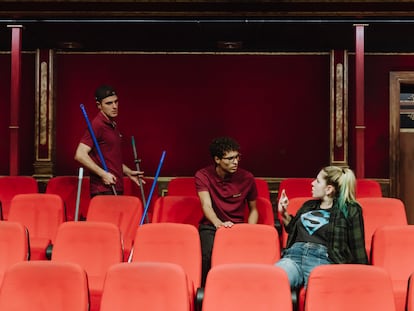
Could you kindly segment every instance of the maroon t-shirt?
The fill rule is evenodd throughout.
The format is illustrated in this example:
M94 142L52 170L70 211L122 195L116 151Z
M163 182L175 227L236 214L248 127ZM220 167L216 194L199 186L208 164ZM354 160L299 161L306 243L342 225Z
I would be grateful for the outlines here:
M212 202L212 206L218 218L222 221L231 221L234 223L241 223L245 221L245 211L247 201L254 201L257 197L257 190L253 174L244 169L238 168L236 172L225 177L226 178L221 178L216 172L215 166L211 165L196 172L195 176L195 180L197 192L209 191ZM211 224L207 218L203 217L201 221L202 224Z
M91 124L97 141L107 167L109 172L116 176L117 182L115 186L116 191L123 191L123 173L122 164L123 164L121 148L121 135L114 121L107 119L102 112L99 112L96 117L92 120ZM90 190L92 195L101 192L106 192L112 190L111 186L104 185L100 177L92 172L90 174ZM81 143L85 144L92 148L92 149L89 155L95 162L103 168L99 155L96 149L92 137L87 129L81 139Z

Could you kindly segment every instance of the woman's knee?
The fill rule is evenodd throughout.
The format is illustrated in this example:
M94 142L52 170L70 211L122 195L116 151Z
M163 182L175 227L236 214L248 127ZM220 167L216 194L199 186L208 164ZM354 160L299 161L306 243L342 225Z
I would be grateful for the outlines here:
M296 262L288 258L282 258L277 263L276 261L275 266L281 267L287 273L291 288L297 288L303 285L303 272L302 270Z

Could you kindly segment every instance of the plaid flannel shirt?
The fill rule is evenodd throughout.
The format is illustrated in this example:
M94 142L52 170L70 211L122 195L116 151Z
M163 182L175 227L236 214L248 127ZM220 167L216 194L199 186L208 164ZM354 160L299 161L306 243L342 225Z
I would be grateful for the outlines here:
M335 263L341 263L368 264L368 257L366 251L365 245L364 224L361 206L357 202L347 203L348 215L346 218L337 205L337 200L335 200L331 209L331 214L327 232L328 234L328 246L327 244L329 258ZM294 244L297 234L297 228L300 217L303 213L319 208L321 200L308 200L303 205L285 228L288 234L287 249Z

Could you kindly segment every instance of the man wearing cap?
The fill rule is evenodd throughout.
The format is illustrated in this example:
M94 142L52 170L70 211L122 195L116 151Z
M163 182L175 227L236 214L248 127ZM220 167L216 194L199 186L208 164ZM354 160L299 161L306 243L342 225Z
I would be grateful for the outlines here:
M142 177L143 172L132 170L122 162L121 141L121 135L114 120L118 114L118 97L115 90L111 86L103 85L95 91L95 99L99 111L95 118L91 122L92 128L108 170L104 170L100 162L99 155L94 145L93 139L89 131L86 130L77 148L74 159L90 171L90 190L91 196L106 194L115 194L113 190L114 188L117 194L123 194L123 175L129 176L139 186L139 177Z

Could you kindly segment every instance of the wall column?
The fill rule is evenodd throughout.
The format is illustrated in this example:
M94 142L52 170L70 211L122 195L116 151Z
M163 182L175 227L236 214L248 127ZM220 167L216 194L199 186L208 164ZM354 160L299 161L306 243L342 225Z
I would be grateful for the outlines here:
M364 28L369 25L363 24L355 24L355 37L356 43L355 52L356 50L355 59L355 69L356 77L355 75L356 95L356 122L355 126L356 138L356 178L365 178L365 130L364 111L365 107L364 100L365 100L364 95Z
M15 176L19 174L19 113L20 103L21 81L21 71L22 29L22 25L8 25L12 32L11 47L11 73L10 108L11 112L10 117L10 123L9 127L10 131L10 141L9 172L10 176Z

